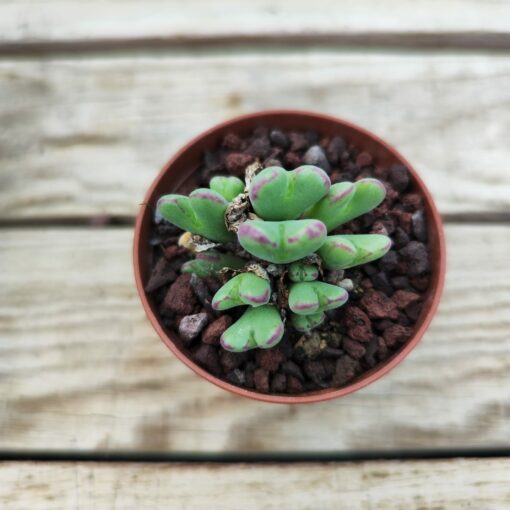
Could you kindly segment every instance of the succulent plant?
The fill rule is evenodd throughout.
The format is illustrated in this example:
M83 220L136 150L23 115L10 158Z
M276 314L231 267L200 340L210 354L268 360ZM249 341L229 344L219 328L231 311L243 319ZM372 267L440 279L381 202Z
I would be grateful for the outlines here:
M392 247L388 236L373 234L328 234L343 224L375 208L385 199L385 187L379 180L367 178L354 182L343 182L332 185L326 172L316 166L305 165L291 171L275 166L262 169L252 165L246 169L245 182L236 177L217 176L210 181L210 188L195 189L188 197L174 194L162 196L157 203L156 216L158 221L165 220L189 232L185 246L195 253L195 258L183 264L181 271L195 273L198 277L216 276L224 283L212 298L212 310L220 311L240 306L248 306L242 316L222 334L221 343L225 349L238 352L255 348L272 348L282 339L286 321L299 331L307 332L325 322L325 311L342 306L348 299L348 293L342 286L323 281L324 271L345 269L367 263L383 256Z

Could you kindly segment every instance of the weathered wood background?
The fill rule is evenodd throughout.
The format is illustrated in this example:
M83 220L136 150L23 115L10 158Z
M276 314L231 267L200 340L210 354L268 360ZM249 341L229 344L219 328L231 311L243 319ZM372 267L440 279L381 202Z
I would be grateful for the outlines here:
M142 461L148 452L171 456L265 454L364 455L418 456L437 448L447 458L452 448L469 456L510 449L510 4L505 0L353 1L193 1L5 0L0 3L0 458L48 457L46 463L15 460L0 465L0 507L8 509L45 508L237 508L240 501L266 508L337 508L339 502L350 508L449 509L453 508L510 509L510 475L508 459L370 461L350 464L164 465L72 462L73 456L129 455ZM376 384L341 400L311 406L273 406L236 398L199 380L168 353L148 324L134 289L130 256L133 219L146 188L168 157L192 135L233 115L273 107L312 109L340 116L375 130L415 163L435 197L446 224L448 263L447 285L440 310L422 343L403 364ZM122 224L96 228L91 225L99 214Z

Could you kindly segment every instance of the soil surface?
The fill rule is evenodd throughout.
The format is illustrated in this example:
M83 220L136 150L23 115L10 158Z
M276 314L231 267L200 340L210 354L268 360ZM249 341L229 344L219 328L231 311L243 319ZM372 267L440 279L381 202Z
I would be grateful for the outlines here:
M415 188L405 166L380 167L369 152L360 152L342 137L324 138L314 131L288 132L262 127L256 129L250 137L240 138L234 133L227 133L217 151L204 153L203 165L197 173L195 182L190 182L177 192L185 194L200 186L206 186L214 175L236 175L243 178L246 166L258 160L266 167L276 165L291 170L303 164L313 164L322 168L330 175L332 183L358 180L364 177L374 177L382 181L387 189L386 199L377 209L335 230L330 234L379 233L391 236L393 247L381 260L345 271L326 271L325 280L334 283L347 279L352 288L347 305L327 312L328 321L307 335L296 331L286 322L286 334L280 344L269 350L257 349L241 353L228 352L219 346L219 338L223 331L245 311L243 306L224 312L214 312L210 306L211 298L222 284L215 278L202 278L178 272L181 264L191 256L176 244L182 231L170 225L154 225L151 240L154 262L146 290L157 305L164 327L178 333L182 346L197 363L214 375L236 385L264 393L297 394L327 388L344 386L392 356L411 338L429 287L430 269L426 222L422 198Z

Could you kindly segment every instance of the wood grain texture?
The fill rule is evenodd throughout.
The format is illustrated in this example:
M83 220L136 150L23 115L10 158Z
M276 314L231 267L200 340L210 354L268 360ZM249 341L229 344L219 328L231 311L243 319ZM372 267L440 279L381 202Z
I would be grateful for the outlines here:
M146 189L166 160L189 138L217 122L242 113L269 108L295 108L315 110L341 116L369 128L393 144L414 163L433 192L442 213L455 214L506 213L510 212L510 172L506 171L510 157L508 138L510 123L510 57L506 56L364 53L319 50L299 51L224 53L213 52L147 56L141 55L106 57L0 61L0 97L0 121L6 128L0 131L0 215L1 219L85 217L97 214L134 216Z
M142 3L135 0L113 1L92 0L85 4L76 0L51 0L42 2L30 0L4 0L0 6L0 41L46 41L103 38L183 38L210 35L221 37L227 35L318 34L328 33L345 34L360 32L384 33L389 32L422 32L429 33L477 31L492 33L502 33L510 31L510 7L505 0L482 2L475 0L426 0L417 6L403 0L384 2L373 0L347 0L340 3L333 0L318 0L312 4L303 0L295 0L291 3L280 0L253 0L241 3L234 0L211 2L207 0L149 0Z
M53 510L57 508L77 508L100 510L121 508L127 510L171 508L191 510L207 508L211 510L264 509L269 510L287 508L298 510L347 508L351 510L459 510L469 508L480 510L507 510L510 505L510 459L457 459L444 461L369 462L340 464L249 465L165 464L32 463L10 462L0 464L0 503L3 510Z
M384 450L414 448L465 448L510 446L510 314L510 268L508 264L510 226L462 226L450 225L447 229L449 264L446 289L439 313L422 342L403 364L372 386L340 400L304 406L271 405L235 397L199 379L168 352L147 322L134 288L130 258L131 229L3 229L0 242L0 449L12 450L147 451L167 452L320 451Z

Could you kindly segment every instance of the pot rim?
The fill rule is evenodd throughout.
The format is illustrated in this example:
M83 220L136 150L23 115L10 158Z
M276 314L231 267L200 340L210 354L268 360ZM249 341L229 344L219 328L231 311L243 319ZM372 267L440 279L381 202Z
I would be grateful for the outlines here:
M395 148L368 130L346 120L330 115L303 110L285 109L274 109L255 112L238 116L217 124L195 136L172 156L160 171L147 191L136 218L133 246L133 263L137 290L146 314L153 327L162 341L179 360L201 377L217 386L234 394L263 402L287 404L312 403L335 399L357 391L381 378L404 360L419 342L428 328L437 310L444 286L446 267L446 254L445 239L442 221L431 194L415 169ZM438 257L434 264L434 270L437 274L436 286L429 302L429 307L424 316L420 326L409 341L399 350L368 375L341 388L329 388L302 394L290 395L263 393L233 385L213 375L197 364L189 357L176 347L171 334L165 330L157 315L153 312L144 289L142 278L140 254L140 242L143 220L146 214L151 214L148 205L161 179L182 154L192 149L199 141L215 132L232 129L241 121L261 119L269 116L291 116L312 118L338 124L355 131L379 144L409 170L414 182L424 199L425 205L437 231L437 249Z

